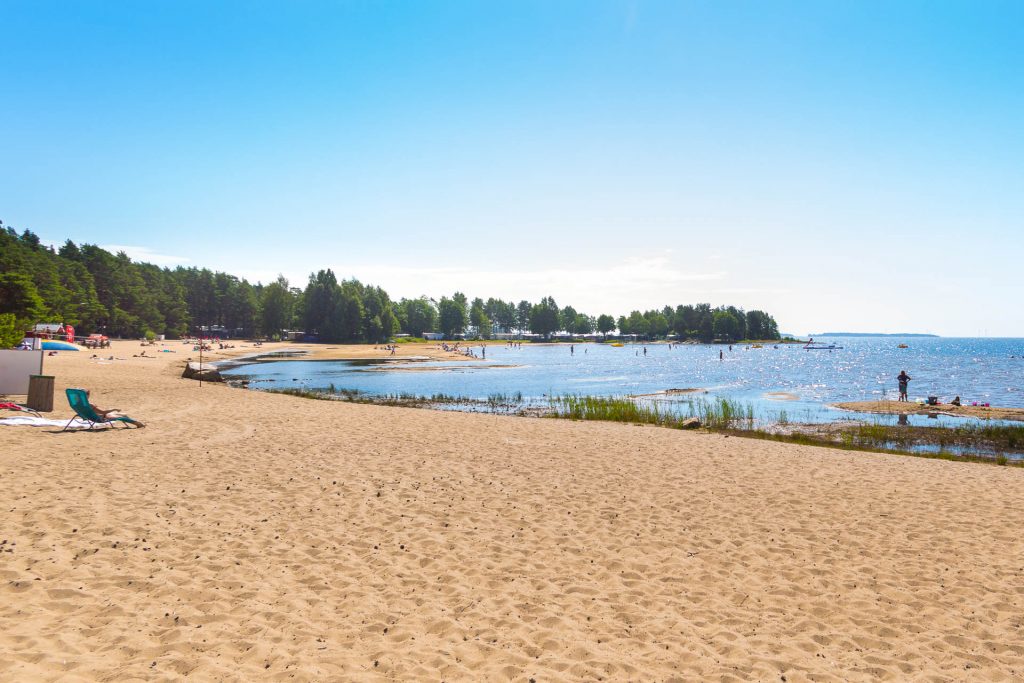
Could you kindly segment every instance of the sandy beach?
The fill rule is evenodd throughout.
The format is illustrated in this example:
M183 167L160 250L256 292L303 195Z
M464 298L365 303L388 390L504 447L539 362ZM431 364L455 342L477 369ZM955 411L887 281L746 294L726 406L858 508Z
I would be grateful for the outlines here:
M90 388L96 405L121 408L147 428L59 433L54 428L0 427L0 681L327 680L693 681L1021 680L1024 676L1024 469L809 447L649 427L456 413L308 400L180 379L183 363L198 355L179 343L142 350L137 343L118 342L99 359L84 351L46 358L45 373L57 376L56 418L70 418L64 387ZM238 347L207 359L293 346ZM336 353L378 357L372 347L339 347ZM427 355L423 345L399 345L398 354Z

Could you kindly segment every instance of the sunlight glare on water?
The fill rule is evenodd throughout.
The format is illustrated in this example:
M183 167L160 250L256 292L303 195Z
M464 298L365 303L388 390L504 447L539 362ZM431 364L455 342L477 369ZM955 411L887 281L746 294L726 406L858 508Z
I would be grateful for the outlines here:
M508 346L488 345L486 361L432 361L371 364L340 361L276 361L241 365L224 371L229 378L255 380L252 388L279 389L292 387L354 389L371 394L405 393L428 396L438 393L484 399L493 394L521 392L528 400L567 394L614 396L648 394L674 389L700 389L701 393L679 395L673 400L722 397L751 404L760 416L768 417L783 410L793 419L812 422L833 420L850 414L827 407L831 403L896 397L896 375L903 369L911 375L910 400L936 395L945 402L960 394L963 400L1008 407L1024 407L1020 381L1024 375L1024 339L961 338L834 338L829 340L845 348L829 351L807 351L799 345L766 345L761 349L710 345L629 344L618 348L602 344L576 344L571 354L569 344ZM898 349L900 342L908 344L908 349Z

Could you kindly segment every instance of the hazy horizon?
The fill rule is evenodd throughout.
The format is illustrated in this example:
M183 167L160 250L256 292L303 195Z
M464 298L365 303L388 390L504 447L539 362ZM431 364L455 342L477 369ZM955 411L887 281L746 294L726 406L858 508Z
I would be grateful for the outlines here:
M325 2L274 4L182 2L164 5L25 3L0 6L6 39L0 79L8 103L0 112L0 221L48 240L96 243L157 264L209 267L265 284L281 273L297 286L322 267L381 286L395 298L452 294L536 301L547 295L592 315L707 301L768 311L784 331L908 332L958 336L1024 336L1024 281L1017 270L1024 251L1024 131L1019 122L1024 96L1024 6L1013 3L788 3L604 2L379 5Z

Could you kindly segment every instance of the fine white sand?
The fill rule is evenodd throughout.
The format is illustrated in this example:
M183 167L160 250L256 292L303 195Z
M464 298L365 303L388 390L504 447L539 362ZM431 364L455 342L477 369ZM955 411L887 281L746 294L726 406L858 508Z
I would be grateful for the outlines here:
M58 377L57 417L69 417L63 387L89 387L98 406L119 408L148 424L146 429L57 434L52 428L0 427L0 681L337 680L693 681L1022 680L1024 670L1024 473L1021 469L832 450L648 427L466 414L316 401L179 379L188 347L150 359L131 358L140 346L119 342L102 365L84 351L46 359L46 371Z

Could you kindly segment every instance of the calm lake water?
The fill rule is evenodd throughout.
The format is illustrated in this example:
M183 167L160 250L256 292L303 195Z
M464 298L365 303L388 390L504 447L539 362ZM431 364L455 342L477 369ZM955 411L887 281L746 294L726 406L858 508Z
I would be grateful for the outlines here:
M568 344L525 346L515 349L497 345L487 346L486 362L410 361L374 363L337 361L268 360L229 367L222 373L229 378L255 380L250 388L353 389L376 395L403 393L430 396L438 393L482 399L494 394L522 394L525 400L542 403L549 396L569 394L611 396L650 394L671 389L699 388L703 393L665 397L675 401L722 397L751 404L760 419L775 420L782 410L792 422L826 422L852 415L828 407L828 403L896 397L896 376L903 368L914 378L910 383L910 400L936 394L945 402L960 394L963 401L1024 408L1024 339L960 338L815 338L845 347L836 351L805 350L799 345L767 345L759 349L742 346L686 345L647 344L629 344L619 348L601 344L575 344L572 354ZM924 416L911 419L916 423L927 424Z

